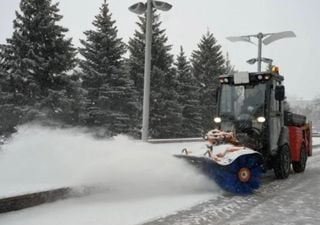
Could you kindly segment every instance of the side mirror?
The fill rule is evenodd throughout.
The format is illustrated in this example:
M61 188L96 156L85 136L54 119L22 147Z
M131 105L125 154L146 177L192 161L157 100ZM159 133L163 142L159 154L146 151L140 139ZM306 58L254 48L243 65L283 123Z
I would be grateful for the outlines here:
M285 98L285 89L283 85L279 85L281 86L276 86L275 91L275 99L279 101L283 101Z

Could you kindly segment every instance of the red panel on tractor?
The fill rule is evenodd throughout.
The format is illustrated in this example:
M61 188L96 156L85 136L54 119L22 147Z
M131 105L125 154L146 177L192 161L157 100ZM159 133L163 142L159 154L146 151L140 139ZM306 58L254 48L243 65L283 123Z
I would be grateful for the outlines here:
M303 140L304 140L303 135L303 128L299 127L292 126L288 126L289 130L289 143L291 151L291 157L292 161L299 161L300 159L300 151Z

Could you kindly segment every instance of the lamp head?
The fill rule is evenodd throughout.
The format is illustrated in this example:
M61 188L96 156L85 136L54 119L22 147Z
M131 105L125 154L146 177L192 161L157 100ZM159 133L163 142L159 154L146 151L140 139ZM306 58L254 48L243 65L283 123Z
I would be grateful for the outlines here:
M273 60L269 58L262 58L262 61L269 64L272 64Z
M147 7L145 3L140 2L138 3L137 3L129 7L129 10L134 13L139 14L139 15L144 13L146 11Z
M159 10L164 11L169 11L172 7L172 5L168 3L160 1L152 1L153 3L153 7Z
M253 64L257 62L257 59L255 58L251 58L253 59L250 59L246 61L247 63L252 65Z

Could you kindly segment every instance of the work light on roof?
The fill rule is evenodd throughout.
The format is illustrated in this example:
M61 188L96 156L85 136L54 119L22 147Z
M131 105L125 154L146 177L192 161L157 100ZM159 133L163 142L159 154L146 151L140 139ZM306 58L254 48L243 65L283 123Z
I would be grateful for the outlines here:
M277 66L273 66L272 68L272 72L275 73L279 74L279 68Z

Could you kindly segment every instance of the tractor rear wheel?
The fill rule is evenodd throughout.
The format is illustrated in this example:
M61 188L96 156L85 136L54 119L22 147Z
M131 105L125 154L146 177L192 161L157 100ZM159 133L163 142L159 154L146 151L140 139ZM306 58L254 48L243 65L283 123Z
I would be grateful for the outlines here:
M303 144L300 150L300 160L297 162L293 162L292 164L293 166L293 170L297 173L303 172L304 171L306 167L307 157L308 157L307 154L306 150L304 145Z
M284 179L288 177L290 172L290 170L291 160L289 147L287 145L283 145L282 148L281 146L277 155L274 160L274 171L276 178L280 179Z

